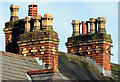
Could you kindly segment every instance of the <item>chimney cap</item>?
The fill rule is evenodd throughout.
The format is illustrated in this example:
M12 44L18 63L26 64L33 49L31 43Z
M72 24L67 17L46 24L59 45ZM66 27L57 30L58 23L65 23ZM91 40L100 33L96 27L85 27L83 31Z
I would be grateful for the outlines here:
M51 18L53 20L54 19L52 15L53 14L44 14L44 15L43 19L47 18Z
M33 17L36 17L41 18L43 16L39 14L38 14Z
M33 6L31 5L36 6L38 6L36 4L32 4L27 6Z
M72 20L72 23L81 23L80 20Z
M89 18L89 22L95 22L95 18Z
M38 14L34 16L33 19L41 19L42 17L42 15Z
M17 8L19 9L19 5L17 4L11 4L10 9Z
M106 18L104 17L98 17L98 20L96 21L102 22L106 22Z
M29 17L25 17L24 21L30 21L31 20L31 16L27 16Z

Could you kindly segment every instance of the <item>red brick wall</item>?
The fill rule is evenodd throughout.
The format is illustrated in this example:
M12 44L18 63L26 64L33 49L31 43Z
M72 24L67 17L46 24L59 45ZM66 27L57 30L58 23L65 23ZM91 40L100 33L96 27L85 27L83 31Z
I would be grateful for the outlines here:
M46 63L45 67L48 67L53 68L53 64L56 65L55 68L56 70L58 67L58 45L50 43L45 43L43 44L39 44L24 46L20 46L19 49L19 54L22 55L24 54L22 54L23 48L27 48L25 49L28 50L27 56L35 57L39 57L39 59L42 59L44 63L45 61ZM31 51L34 46L36 50L37 50L36 55L32 55ZM44 50L44 54L41 54L40 50L41 46L44 46L45 52ZM52 51L53 48L54 46L56 51L54 55Z
M110 63L110 51L111 53L110 49L110 45L108 44L93 44L88 46L84 45L77 47L68 47L67 50L68 53L71 53L72 48L74 52L75 50L75 55L81 55L86 57L90 57L90 58L94 60L92 61L96 61L94 62L99 63L97 64L102 66L100 67L104 67L104 70L108 70L108 72L111 68ZM95 50L96 46L100 46L98 47L101 49L98 54L97 52L96 54ZM91 53L92 54L88 54L86 51L89 46L92 50ZM79 48L82 48L82 50L84 52L80 53L78 52ZM108 53L106 53L106 46L108 46Z

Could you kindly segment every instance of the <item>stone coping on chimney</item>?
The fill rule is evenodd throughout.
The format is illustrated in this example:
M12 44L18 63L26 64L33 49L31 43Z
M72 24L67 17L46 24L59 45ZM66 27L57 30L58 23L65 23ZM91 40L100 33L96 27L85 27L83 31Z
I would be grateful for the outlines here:
M106 41L112 43L111 36L110 34L102 33L97 33L93 34L87 34L75 36L69 37L67 42L75 42L79 41L80 42L88 42L89 41L90 42L102 40L102 41Z

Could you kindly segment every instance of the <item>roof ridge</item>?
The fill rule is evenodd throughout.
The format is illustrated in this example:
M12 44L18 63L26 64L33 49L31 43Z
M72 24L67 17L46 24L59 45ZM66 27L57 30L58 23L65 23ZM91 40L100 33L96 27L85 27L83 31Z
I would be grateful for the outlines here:
M72 57L79 59L86 61L87 61L85 57L83 56L74 55L70 53L65 53L65 56Z
M18 59L20 59L32 62L37 63L37 61L32 57L24 56L17 54L8 52L0 51L1 52L3 53L1 54L0 55L1 55L10 57Z

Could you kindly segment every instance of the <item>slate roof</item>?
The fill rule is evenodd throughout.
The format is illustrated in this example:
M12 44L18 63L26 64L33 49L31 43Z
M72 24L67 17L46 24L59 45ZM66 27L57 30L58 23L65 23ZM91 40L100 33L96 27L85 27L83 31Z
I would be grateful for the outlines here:
M0 68L2 68L0 71L1 72L2 72L0 76L2 76L2 80L9 80L10 82L14 81L12 82L17 82L19 80L25 81L26 82L28 80L27 74L26 76L27 72L27 71L32 70L39 70L43 69L36 61L33 57L29 57L23 56L17 54L6 52L0 51ZM60 73L47 73L49 74L44 74L28 75L29 76L30 76L29 80L30 78L32 81L30 82L34 82L36 80L45 80L50 81L48 80L53 81L58 81L69 80Z
M6 52L0 51L1 54L0 55L1 58L0 58L2 62L1 69L2 67L2 80L27 80L28 79L26 75L27 71L32 70L37 70L44 69L39 65L38 65L35 59L31 57L19 56L21 55Z
M91 65L85 57L81 56L79 56L71 54L61 52L57 53L59 54L58 57L59 55L58 60L59 58L58 62L59 66L58 67L61 73L62 74L66 77L71 80L106 80L108 79L93 66Z
M94 68L93 67L93 66L87 63L86 59L82 57L68 54L60 52L59 53L59 71L62 73L52 73L44 74L30 75L32 79L33 82L39 82L39 80L46 80L52 82L50 81L55 81L62 82L64 79L64 81L69 80L105 80L109 78L104 77L99 71ZM26 57L16 54L0 51L0 82L2 77L2 80L7 80L9 80L4 82L19 82L18 80L26 80L21 82L27 82L25 81L29 78L27 78L26 74L28 70L39 70L43 69L42 67L38 65L35 59L31 57ZM17 80L17 81L13 81L13 80ZM116 71L115 71L116 73L118 72ZM1 81L3 82L5 81L3 81Z

